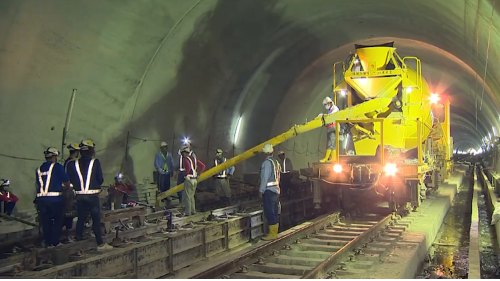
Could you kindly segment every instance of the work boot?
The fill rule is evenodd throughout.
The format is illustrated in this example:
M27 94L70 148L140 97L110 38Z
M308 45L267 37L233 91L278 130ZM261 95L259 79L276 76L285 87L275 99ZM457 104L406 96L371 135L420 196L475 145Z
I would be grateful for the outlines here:
M98 251L106 250L110 250L113 249L113 246L110 245L106 243L99 245L97 248Z
M267 236L262 238L262 240L269 241L269 240L273 240L277 239L278 230L279 226L279 224L275 224L273 225L269 225L269 232Z
M330 157L331 153L332 155L332 151L331 149L327 149L326 153L324 158L319 161L322 163L324 163L328 161Z

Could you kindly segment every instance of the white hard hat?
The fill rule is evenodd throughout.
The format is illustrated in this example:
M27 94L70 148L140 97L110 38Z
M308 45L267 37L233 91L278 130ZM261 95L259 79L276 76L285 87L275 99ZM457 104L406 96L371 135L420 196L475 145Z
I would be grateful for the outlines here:
M333 103L333 101L330 97L326 97L323 101L323 105L325 105L329 103Z
M221 149L217 149L216 152L216 154L222 154L223 152L223 150Z
M55 156L59 156L59 152L56 148L50 147L48 148L44 151L44 153L45 157L48 158Z
M269 143L267 143L263 145L262 152L269 154L273 152L273 145Z
M7 179L0 179L0 187L3 186L8 186L10 185L10 181Z
M160 148L164 147L168 147L168 144L165 142L161 142L160 144Z
M80 144L80 146L79 144L81 150L89 150L89 148L94 148L96 146L94 142L90 140L82 140Z
M182 153L183 152L190 153L191 151L189 147L185 146L183 146L182 148L181 146L180 152Z

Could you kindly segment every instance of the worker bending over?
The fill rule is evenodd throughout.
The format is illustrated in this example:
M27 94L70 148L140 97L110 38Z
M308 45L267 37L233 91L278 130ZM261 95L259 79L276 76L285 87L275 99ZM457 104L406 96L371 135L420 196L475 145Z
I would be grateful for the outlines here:
M170 189L170 178L173 177L174 168L173 159L171 154L168 150L168 144L165 142L161 142L160 147L160 151L155 156L155 160L154 164L156 169L158 173L158 190L162 193ZM164 200L170 201L169 197Z
M109 191L109 195L108 197L110 206L112 202L114 206L112 209L121 209L121 205L124 204L128 204L130 196L130 194L133 190L133 186L125 183L123 178L123 174L120 173L115 176L115 184L111 186L108 190Z
M233 203L231 199L231 195L230 180L233 175L235 170L234 165L222 171L214 176L215 180L216 192L219 197L222 204L226 206L232 205ZM227 159L223 157L223 153L222 149L217 149L214 164L214 168L221 164L225 163Z
M281 167L280 176L280 182L281 196L286 196L290 197L291 195L291 171L293 170L293 166L291 160L285 156L285 152L284 151L280 151L278 155L279 159L279 163Z
M180 151L183 158L184 176L185 177L184 186L185 195L184 199L185 215L187 216L196 214L195 201L195 195L197 184L197 180L198 174L202 174L205 169L205 164L201 162L201 161L190 155L190 149L185 145Z
M104 180L100 163L98 159L93 158L95 151L95 144L90 140L84 140L79 144L80 148L81 158L68 165L68 175L76 193L77 213L78 219L76 227L76 240L83 240L83 232L86 219L89 212L92 219L92 225L98 247L98 250L103 250L112 249L112 246L104 243L101 232L101 219L99 197L101 190L101 186Z
M57 159L59 155L59 151L56 148L50 147L44 151L46 161L37 169L35 174L37 193L35 201L37 209L40 215L40 221L42 225L43 235L45 243L45 247L49 248L58 245L62 226L64 207L63 195L62 190L70 188L69 178L61 164L57 163Z
M326 124L327 130L327 137L326 154L324 158L319 161L323 163L326 162L331 158L332 159L336 158L335 157L336 141L336 134L335 123L328 123L330 124ZM327 110L327 114L331 114L339 111L339 108L335 105L333 101L330 97L326 97L323 101L323 104Z
M278 161L273 158L273 145L268 143L264 145L262 151L267 156L261 166L259 195L263 199L264 213L269 225L269 234L265 237L261 239L265 240L272 240L277 238L279 226L279 202L278 200L280 192L280 165Z
M63 189L64 211L64 217L63 221L62 228L66 228L64 235L67 237L67 242L73 242L73 240L69 234L69 230L71 230L73 226L74 219L77 215L76 208L76 195L73 189ZM78 159L79 153L80 148L79 143L75 142L67 146L70 153L70 156L66 159L64 163L64 167L67 174L68 164Z
M6 179L0 179L0 212L2 212L2 202L3 204L3 213L9 216L11 215L13 211L18 200L18 197L11 192L6 189L10 187L10 181Z

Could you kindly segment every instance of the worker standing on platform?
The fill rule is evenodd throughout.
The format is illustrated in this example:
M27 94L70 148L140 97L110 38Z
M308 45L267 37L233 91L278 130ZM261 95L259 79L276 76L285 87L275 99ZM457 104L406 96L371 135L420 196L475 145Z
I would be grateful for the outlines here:
M18 200L18 197L8 190L7 189L10 185L10 181L7 179L0 179L0 212L2 212L2 201L3 203L3 213L9 216L11 215L13 211Z
M335 123L328 123L330 124L326 124L327 130L327 141L326 154L324 158L319 161L323 163L329 161L330 158L333 159L335 158L336 140L336 134ZM323 101L323 104L327 110L327 114L331 114L339 111L339 108L335 105L333 101L330 97L326 97Z
M200 161L194 157L189 155L191 151L186 145L180 151L183 158L184 175L185 179L184 184L184 204L185 210L184 212L186 216L192 215L196 214L195 200L194 196L196 191L198 174L202 174L205 169L205 164Z
M168 144L165 142L161 142L160 147L161 151L156 154L155 159L154 165L157 170L158 174L158 190L162 193L170 189L170 180L173 176L174 168L173 159L171 154L168 150ZM165 200L170 201L169 197Z
M278 155L281 168L280 183L281 192L281 196L286 196L291 197L291 171L293 170L293 166L291 160L285 156L285 152L284 151L280 151Z
M44 151L46 162L41 165L36 171L36 185L37 189L36 204L40 216L45 244L45 247L49 248L58 245L62 226L64 207L63 195L62 190L70 188L69 178L61 164L57 163L57 159L59 155L59 151L56 148L50 147Z
M102 240L101 227L101 218L99 196L101 190L101 186L104 180L100 163L98 159L93 158L95 153L95 144L90 140L84 140L79 144L80 148L81 158L73 162L75 164L68 165L68 175L76 193L77 211L78 220L76 227L76 236L77 240L83 240L83 231L87 216L89 212L92 219L92 225L98 247L98 250L106 250L114 248L106 243Z
M268 143L263 146L262 151L267 156L261 166L260 179L259 196L263 199L264 213L269 226L269 234L262 240L272 240L277 238L279 226L279 202L278 200L280 192L280 165L278 161L273 158L273 148L272 144Z
M222 204L226 206L232 205L233 203L231 199L231 195L230 180L233 175L235 170L234 166L232 166L214 176L215 180L216 192L219 197ZM222 149L217 149L214 164L214 168L221 164L225 163L227 159L223 157L223 153Z
M196 161L196 155L191 149L191 142L189 139L185 138L184 140L183 138L183 146L178 150L179 160L179 166L177 178L177 185L183 184L185 182L184 171L185 171L184 164L184 159L182 155L181 150L185 147L186 147L190 150L189 155L193 156ZM184 190L178 192L179 204L183 204L183 196L185 192Z

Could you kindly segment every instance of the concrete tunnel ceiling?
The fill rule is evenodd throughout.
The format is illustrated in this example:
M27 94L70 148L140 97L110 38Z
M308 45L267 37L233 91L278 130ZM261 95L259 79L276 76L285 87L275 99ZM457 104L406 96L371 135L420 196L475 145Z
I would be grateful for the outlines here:
M0 120L2 137L0 175L11 179L18 195L25 199L33 196L34 170L41 162L43 150L49 146L61 147L61 137L71 90L78 88L68 141L90 138L96 142L108 184L119 170L128 173L137 182L152 175L152 159L160 140L167 140L175 154L182 136L192 137L198 155L207 163L215 148L222 147L231 157L233 137L238 117L242 116L242 128L234 153L242 152L297 123L313 118L323 110L320 100L331 91L332 64L337 60L344 60L354 43L390 39L394 39L400 55L417 56L423 60L423 75L437 91L445 91L452 100L452 131L457 145L466 148L478 146L493 127L500 133L498 110L500 87L498 82L500 49L498 28L500 20L492 0L431 1L365 0L334 1L316 0L156 0L71 0L21 1L5 0L0 2ZM324 129L286 143L282 146L298 167L317 160L324 146ZM259 160L252 160L238 166L238 171L257 172ZM31 208L31 199L19 202L19 208ZM476 96L483 106L476 116ZM489 62L485 76L487 56Z

